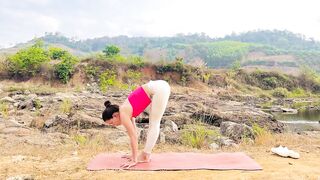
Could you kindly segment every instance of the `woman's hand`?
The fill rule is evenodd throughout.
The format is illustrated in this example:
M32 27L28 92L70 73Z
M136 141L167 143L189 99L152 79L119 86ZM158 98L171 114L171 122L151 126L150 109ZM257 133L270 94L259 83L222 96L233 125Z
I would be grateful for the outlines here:
M132 159L132 155L128 154L124 154L126 155L122 155L121 158L123 158L127 159L131 161Z
M124 169L128 169L132 167L133 167L139 163L136 161L130 161L128 162L127 162L121 165L120 167Z

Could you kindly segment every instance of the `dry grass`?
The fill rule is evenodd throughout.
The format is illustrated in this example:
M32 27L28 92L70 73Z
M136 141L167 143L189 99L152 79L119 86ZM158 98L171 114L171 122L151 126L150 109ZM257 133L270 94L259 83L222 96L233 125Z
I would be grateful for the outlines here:
M207 170L185 171L151 171L147 172L141 171L87 171L85 167L92 157L102 152L128 152L129 148L126 146L112 145L105 136L87 136L85 143L80 144L73 140L72 143L61 144L56 146L37 146L24 143L15 145L8 150L4 144L10 143L3 139L0 139L0 150L1 154L0 161L0 177L7 177L19 174L30 174L34 175L36 179L213 179L275 179L316 179L320 177L320 173L318 170L320 158L318 155L320 152L320 141L319 134L311 135L281 134L273 134L270 141L269 137L263 137L264 141L258 141L262 143L258 145L241 144L240 147L226 148L214 151L208 149L198 150L183 146L160 144L155 147L154 152L198 152L209 153L222 151L227 152L241 151L245 152L259 163L265 169L256 172L248 171L217 171ZM285 145L294 150L300 152L301 158L297 160L279 157L271 154L270 148L277 144ZM12 156L22 155L26 158L18 163L12 163ZM82 135L80 132L74 132L71 137ZM78 152L76 156L74 152Z

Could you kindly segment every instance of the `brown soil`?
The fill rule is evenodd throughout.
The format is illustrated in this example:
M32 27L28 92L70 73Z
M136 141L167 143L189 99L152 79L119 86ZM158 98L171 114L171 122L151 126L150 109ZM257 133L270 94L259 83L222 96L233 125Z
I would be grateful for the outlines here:
M101 152L111 152L128 151L128 146L100 145L92 143L80 146L73 143L67 143L59 145L46 147L47 146L32 145L25 143L19 144L15 144L7 139L0 138L0 175L1 179L21 174L28 174L33 176L37 179L154 179L251 179L311 179L320 180L320 138L319 133L309 133L304 135L286 134L274 135L270 137L256 141L254 145L242 144L236 148L229 148L217 150L197 150L182 146L177 146L162 144L156 146L155 152L187 152L187 151L208 153L227 152L244 152L250 156L260 164L264 169L260 171L250 171L230 170L226 171L214 170L170 171L129 171L125 170L117 171L110 170L98 171L87 171L86 166L92 157ZM283 158L272 154L269 149L277 144L282 144L300 153L301 157L300 159ZM23 160L16 162L12 160L19 155L24 156ZM72 154L76 151L77 155Z

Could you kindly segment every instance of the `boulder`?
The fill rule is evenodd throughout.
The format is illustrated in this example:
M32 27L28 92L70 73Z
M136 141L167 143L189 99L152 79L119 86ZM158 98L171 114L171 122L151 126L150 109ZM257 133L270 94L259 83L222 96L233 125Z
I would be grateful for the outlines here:
M228 122L222 122L220 127L220 131L222 135L226 136L237 142L239 142L241 139L246 138L254 139L254 133L252 128L244 124L240 124L232 122L226 121Z

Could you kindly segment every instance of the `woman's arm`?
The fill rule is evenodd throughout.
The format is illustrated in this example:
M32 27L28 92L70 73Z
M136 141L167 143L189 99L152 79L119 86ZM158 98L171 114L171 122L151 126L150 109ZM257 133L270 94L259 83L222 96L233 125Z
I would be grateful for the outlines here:
M131 116L129 114L127 110L120 108L120 118L123 126L126 128L127 132L128 135L130 139L130 143L132 152L132 159L136 164L138 160L138 140L136 131L134 126L131 120Z
M131 121L132 121L133 126L136 133L138 136L137 132L137 128L135 120L137 118L132 117Z

